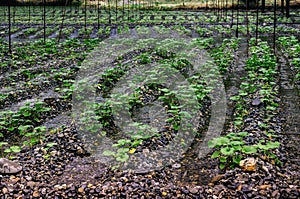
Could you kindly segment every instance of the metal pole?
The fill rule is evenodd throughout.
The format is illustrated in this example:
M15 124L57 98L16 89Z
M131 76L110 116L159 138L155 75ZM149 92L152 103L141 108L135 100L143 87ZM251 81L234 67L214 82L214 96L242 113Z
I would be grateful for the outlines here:
M43 24L44 26L43 28L44 32L43 30L44 44L46 41L46 0L43 0Z
M87 0L85 0L85 8L84 6L85 10L85 21L84 19L85 23L84 21L85 25L84 23L85 30L86 32L87 24Z
M97 18L97 22L98 30L99 32L100 24L100 12L99 8L100 6L100 2L99 1L101 0L98 0L97 5L97 15L98 13Z
M11 36L11 7L10 2L11 4L10 0L8 2L8 18L9 26L8 30L9 38L9 52L11 55L12 51Z
M117 6L118 1L116 0L115 4L116 8L115 6L115 13L116 11L115 16L116 19L115 20L117 23L117 19L118 13L117 15L118 9L117 8L118 4Z
M246 21L247 25L246 23L247 29L247 58L249 55L249 48L248 50L249 44L250 35L249 32L249 18L248 14L250 13L248 13L249 7L249 0L246 0Z
M31 9L30 0L28 6L29 22L30 22L31 18Z
M262 0L262 11L264 14L265 10L265 0Z
M277 21L276 16L276 4L277 4L276 0L274 0L274 20L273 35L273 44L274 54L276 50L276 19Z
M290 0L286 0L286 17L289 18L290 16Z
M109 16L109 24L111 24L111 11L110 8L111 10L110 5L110 0L108 0L108 4Z
M237 11L237 21L236 34L237 39L238 37L238 33L239 29L238 31L239 27L239 8L240 0L238 0Z
M122 9L123 17L122 18L124 22L125 12L125 0L122 0Z
M231 16L231 23L230 28L234 27L233 26L233 22L234 12L234 0L232 0L232 4L231 7L232 11Z
M258 21L259 16L258 11L259 10L258 5L258 0L256 3L256 46L258 42L258 23L259 19Z

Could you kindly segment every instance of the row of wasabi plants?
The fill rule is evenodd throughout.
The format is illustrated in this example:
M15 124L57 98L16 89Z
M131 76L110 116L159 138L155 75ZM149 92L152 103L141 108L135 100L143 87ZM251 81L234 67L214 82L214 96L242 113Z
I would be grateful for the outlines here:
M138 52L131 58L130 62L121 59L118 65L107 70L101 75L100 80L96 86L99 94L105 97L109 96L113 98L122 99L128 103L125 109L130 112L133 117L136 111L154 101L159 101L164 109L163 111L168 115L165 121L161 121L165 125L159 129L150 127L142 122L137 121L132 124L136 132L125 132L123 136L119 137L119 130L114 121L117 114L112 107L120 106L119 101L109 100L99 102L93 105L96 110L96 115L91 116L89 113L82 113L81 122L84 123L91 120L91 117L100 123L91 125L85 125L85 132L92 132L97 135L100 141L102 136L109 136L113 138L116 143L112 145L112 149L104 151L104 156L112 156L118 163L127 162L131 154L142 152L145 147L154 146L157 139L166 137L170 138L174 137L181 126L181 121L185 118L190 118L189 113L185 112L177 97L179 91L174 91L164 87L158 83L153 83L136 88L130 96L124 95L116 95L110 96L110 93L116 84L128 70L152 63L157 62L164 65L162 67L169 68L185 76L190 84L189 88L182 88L181 91L191 89L195 95L200 109L207 106L207 101L212 88L205 79L211 79L210 75L217 73L224 73L233 60L232 52L236 50L238 46L238 40L232 39L225 39L219 47L212 38L197 38L192 40L192 45L196 45L199 48L208 50L210 54L216 61L208 61L207 69L211 68L206 77L198 73L188 76L189 72L193 66L188 60L175 53L172 48L160 47L153 49L145 49L144 51ZM157 71L148 71L147 76L149 82L157 82ZM195 136L201 136L200 132L194 131ZM161 76L165 75L165 78L169 78L167 74L161 74ZM170 40L168 45L171 46L172 40ZM96 147L100 144L95 142ZM163 143L167 144L170 140ZM150 147L150 150L155 149Z
M242 81L238 95L232 97L229 99L235 101L234 117L232 123L233 127L233 131L224 136L213 139L209 143L209 147L214 148L215 150L211 157L220 159L220 169L235 168L242 159L251 156L258 157L274 164L280 165L281 163L277 156L280 145L278 141L279 135L276 134L275 127L272 122L278 116L278 87L276 87L277 76L276 67L276 58L268 44L260 40L256 46L254 38L250 42L250 56L247 60L245 68L247 75ZM248 121L251 116L255 118L256 125L255 128L249 126Z
M1 156L8 156L13 157L12 154L16 153L27 147L31 147L38 143L42 143L49 131L43 124L47 121L66 111L71 110L71 98L74 86L73 85L76 73L79 69L81 62L89 52L99 43L99 39L88 39L84 40L70 39L63 42L58 42L53 39L47 39L45 44L41 39L30 43L15 43L15 48L12 54L8 54L5 43L1 43L0 53L2 62L0 67L1 75L0 81L1 83L0 106L0 140Z
M300 52L300 44L298 39L294 36L289 36L291 37L282 37L278 38L279 44L281 47L281 49L286 57L289 64L293 73L294 74L292 78L294 83L298 86L298 90L300 87L299 88L300 82L300 60L299 56Z

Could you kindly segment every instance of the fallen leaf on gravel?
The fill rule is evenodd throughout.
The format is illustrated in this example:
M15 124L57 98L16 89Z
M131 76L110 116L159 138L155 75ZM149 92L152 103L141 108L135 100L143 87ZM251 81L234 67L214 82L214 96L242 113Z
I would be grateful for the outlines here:
M131 148L129 151L130 154L132 154L137 150L135 148Z
M167 196L167 192L162 192L162 196Z

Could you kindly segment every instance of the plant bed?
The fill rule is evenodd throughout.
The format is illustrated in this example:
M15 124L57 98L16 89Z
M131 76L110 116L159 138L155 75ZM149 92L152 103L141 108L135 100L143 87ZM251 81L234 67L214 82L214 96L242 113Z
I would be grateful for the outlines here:
M259 37L265 37L271 40L272 32L272 12L261 14L258 28L259 38L255 39L255 12L249 12L249 35L244 11L240 9L238 29L236 15L228 12L226 17L216 16L214 12L146 11L136 10L126 13L110 11L112 24L108 22L109 15L108 10L101 10L101 19L98 27L97 20L97 9L84 13L84 8L70 6L65 13L65 23L61 25L64 8L58 8L54 11L47 7L47 16L54 16L47 19L47 36L52 32L62 31L61 38L41 40L26 43L13 42L12 54L8 50L7 32L1 33L0 53L1 57L0 70L1 93L0 98L0 138L1 156L18 162L23 168L21 172L11 175L0 174L0 197L15 198L21 197L60 198L98 197L107 198L268 198L299 198L299 174L297 143L298 135L293 133L288 124L298 127L289 117L295 117L297 110L285 104L297 104L298 97L288 103L289 98L299 95L298 66L298 26L287 27L290 21L279 16L277 29L277 48L274 53L269 43L260 40ZM90 122L86 127L87 139L96 144L97 140L89 136L91 132L114 140L108 151L105 145L98 145L97 149L104 153L99 160L85 141L80 128L68 116L71 109L75 78L83 60L99 43L100 39L89 39L96 36L102 39L124 33L132 33L132 36L149 33L166 34L175 29L181 36L194 37L193 44L206 51L212 58L213 70L218 72L225 85L228 108L225 125L219 136L209 141L210 152L199 159L200 146L206 134L211 116L211 107L215 104L210 95L211 90L203 74L188 75L193 65L176 52L176 48L144 48L131 51L106 64L102 74L96 77L95 118L101 128L99 133ZM178 97L176 91L172 91L155 80L155 72L150 71L146 77L153 82L135 88L129 97L113 93L114 88L126 73L132 70L141 68L151 63L158 63L178 72L187 79L196 96L200 118L194 131L195 137L182 157L157 170L138 173L120 170L108 164L112 161L118 166L128 163L128 160L138 154L142 155L150 166L154 163L147 158L149 154L170 144L179 133L180 122L186 115ZM138 133L122 132L118 125L113 107L121 97L129 101L128 110ZM15 17L17 23L23 22L36 29L32 32L42 38L42 29L41 10L35 8L30 22L21 18L28 18L25 6ZM293 86L293 92L284 92L285 82ZM82 120L89 119L89 114L82 110ZM78 29L78 39L68 39ZM115 100L104 101L103 97L111 96ZM151 123L156 124L156 128L150 129L146 127ZM175 150L164 156L179 155ZM149 113L157 112L156 117L149 117ZM183 145L188 139L182 135ZM154 158L164 161L162 155ZM286 33L291 37L278 37ZM174 44L171 37L168 44ZM1 92L10 89L12 93ZM21 26L13 27L19 31ZM236 30L240 39L235 37ZM47 125L56 127L49 129ZM83 25L86 21L86 31ZM180 87L183 91L188 88Z

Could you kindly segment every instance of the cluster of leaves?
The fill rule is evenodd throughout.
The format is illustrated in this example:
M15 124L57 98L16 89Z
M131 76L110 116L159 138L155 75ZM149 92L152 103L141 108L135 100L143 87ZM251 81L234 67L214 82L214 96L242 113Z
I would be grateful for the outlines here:
M127 109L130 113L134 107L141 107L147 104L142 100L144 96L147 92L151 93L156 92L156 96L157 100L162 100L163 106L167 106L166 110L169 115L168 119L165 121L169 127L175 130L178 130L183 112L180 112L180 107L176 99L176 94L168 89L155 84L151 84L138 88L136 88L134 92L131 96L118 96L118 98L123 98L129 102ZM136 122L130 125L136 128L136 132L126 132L127 139L120 139L112 146L118 148L116 151L105 151L103 155L111 156L115 157L118 162L124 162L128 160L130 154L134 153L138 145L142 144L144 140L149 140L150 138L160 136L160 134L157 129L144 124L140 122ZM96 106L100 109L97 109L97 115L100 115L99 120L104 127L109 127L113 126L113 111L110 106L119 105L115 102L110 100L101 105L102 107Z
M53 67L45 68L42 67L43 72L39 74L40 70L40 66L44 66L49 61L53 59L58 60L65 60L70 59L79 62L83 59L86 54L96 46L99 41L98 39L89 39L82 41L75 39L66 40L60 43L51 39L47 39L45 44L42 40L35 41L27 44L16 44L13 53L7 61L10 61L12 66L19 67L19 71L13 71L5 82L9 82L10 85L15 86L15 82L18 78L25 82L18 91L20 94L25 85L33 86L32 85L30 80L38 76L40 77L44 76L53 78L61 87L56 90L64 94L64 97L69 99L72 93L74 80L72 80L75 70L63 67L58 69L57 65L53 64ZM17 111L2 110L0 113L0 138L2 151L2 155L13 152L19 152L23 146L32 146L40 142L44 137L46 131L45 127L40 126L48 116L52 114L52 109L48 107L44 102L38 101L32 104L28 103L24 106L20 107ZM8 94L0 94L0 101L3 102L7 101ZM5 62L8 56L4 56L3 60L5 64L5 68L9 65ZM40 80L43 78L37 78L37 84ZM85 54L81 52L85 50ZM36 66L37 70L33 70ZM27 68L31 66L31 70ZM47 82L47 79L42 81ZM18 96L18 93L13 96ZM8 49L3 48L4 51Z
M278 40L284 52L285 53L287 54L289 61L290 59L289 63L291 64L292 68L295 72L296 73L295 77L294 77L296 81L300 81L300 60L299 56L300 52L300 44L298 40L295 36L292 36L288 37L282 37L278 38Z
M261 139L258 144L252 145L246 145L242 138L248 136L248 132L244 132L234 133L233 132L224 136L212 139L208 143L209 148L216 148L217 150L212 154L211 158L219 158L220 162L220 169L229 168L233 168L237 166L244 156L251 154L254 155L258 155L262 153L271 155L270 150L277 148L281 145L279 142L266 141Z
M63 98L68 99L70 99L72 95L75 88L73 83L75 82L74 80L70 79L62 79L62 83L63 82L61 87L56 88L55 91L59 92L63 94Z
M148 102L144 101L145 95L151 94L156 96L156 100L159 100L162 104L168 116L165 122L168 129L176 131L179 130L182 118L191 118L190 114L182 110L182 105L180 105L177 98L178 94L177 91L170 90L160 85L157 76L158 71L155 70L151 71L147 71L147 77L150 82L158 82L143 86L135 89L131 96L114 96L119 99L123 99L130 104L127 108L129 112L135 107L144 107ZM112 156L119 162L124 162L128 160L130 154L135 152L137 146L142 144L144 140L148 140L153 137L162 135L155 129L149 129L149 126L139 122L133 124L138 130L135 132L126 132L127 139L120 139L112 146L118 148L114 151L105 151L103 155ZM139 64L146 64L151 62L155 56L160 56L159 62L163 65L170 67L175 71L180 73L185 76L193 66L188 60L175 54L170 48L161 46L150 52L143 53L138 56ZM200 105L204 98L208 96L208 94L212 89L207 87L206 83L199 73L187 78L189 84L189 88L196 96ZM120 106L114 102L109 100L98 105L97 114L101 122L102 126L109 127L113 126L113 111L111 107L115 105ZM110 85L120 78L123 74L124 70L120 73L115 71L116 69L107 70L108 73L101 79L108 79L97 86L103 91L109 92ZM203 42L201 39L195 40L193 44L204 48L208 48L208 46L214 42L210 39L203 38ZM162 72L159 76L168 78L168 74ZM185 91L186 88L180 86L180 91ZM187 93L186 100L190 97ZM181 97L185 98L183 92Z
M23 138L26 140L22 144L26 146L31 146L39 142L40 139L42 139L46 129L42 126L38 126L42 121L42 117L43 113L50 111L52 109L45 107L44 102L36 102L32 107L29 103L22 107L16 112L8 111L4 111L0 112L0 139L8 138L13 139L14 137ZM18 152L21 148L18 146L11 146L7 149L3 152ZM6 145L6 142L2 142L1 146Z
M273 112L276 108L279 105L273 101L276 94L276 89L274 89L275 82L274 77L276 74L276 58L273 54L270 48L266 42L259 42L258 45L254 45L255 41L251 40L252 47L250 49L251 55L248 59L245 68L248 74L248 75L243 81L240 86L239 95L231 97L231 100L236 101L236 105L234 115L234 124L237 129L242 129L244 123L244 119L249 115L249 104L252 102L248 95L258 95L264 109L265 113L264 123L259 124L259 127L263 130L268 128L267 122L274 116ZM220 158L220 169L228 168L232 168L236 166L244 156L250 154L258 156L258 155L263 154L274 160L278 165L280 162L276 156L270 151L279 147L281 143L272 141L271 138L277 136L267 132L267 137L271 140L263 139L259 140L259 144L246 145L243 139L248 136L248 132L244 132L236 133L232 132L225 136L216 138L209 142L209 147L213 147L219 149L212 154L212 158ZM272 132L271 128L268 132Z
M93 27L88 27L86 28L81 28L78 33L79 33L80 36L88 37L88 39L91 34L93 30Z
M166 88L159 88L160 94L158 99L163 101L164 104L167 109L167 113L172 116L165 121L175 131L179 129L182 117L189 117L189 114L182 111L180 106L176 100L176 95L177 93ZM174 53L169 49L163 48L159 48L155 53L164 59L159 62L170 65L173 68L181 72L181 74L185 76L192 67L190 62L184 58L180 58ZM190 89L196 94L199 104L201 104L204 98L208 96L212 88L208 87L206 83L201 74L195 74L187 79L190 84ZM129 156L124 154L129 153L135 151L135 148L131 147L133 143L137 143L141 144L143 140L150 138L141 136L138 140L134 139L122 140L121 143L126 143L126 153L123 149L116 152L106 152L107 155L111 155L119 159L126 160ZM229 66L229 62L233 60L233 57L228 57L224 51L232 52L237 49L239 43L235 40L228 40L226 39L221 47L216 47L217 50L213 51L213 53L217 51L224 53L221 55L230 60L226 66L227 67ZM211 48L214 42L211 38L198 38L193 41L193 44L203 48ZM143 97L139 88L133 95L129 101L134 102L130 105L139 104L143 107L143 103L140 99ZM149 63L151 59L149 54L146 53L140 56L141 62L143 64ZM224 58L220 56L220 59L226 59ZM119 142L119 144L114 146L121 146ZM153 135L159 136L159 134L155 134ZM150 73L149 77L150 79L151 75Z
M228 69L232 62L234 58L234 53L238 47L239 40L235 38L230 38L232 39L224 39L221 46L212 50L210 54L214 59L215 64L217 65L221 74L223 74L228 71Z
M274 75L276 75L276 58L272 53L270 48L266 42L261 42L256 46L252 46L250 49L251 57L247 61L245 68L247 72L247 76L240 85L239 94L230 98L231 100L236 101L235 115L234 125L237 127L242 127L244 119L249 115L248 109L247 111L250 102L247 96L255 94L253 93L258 93L259 99L256 99L262 102L266 110L274 111L278 105L274 100L275 95L277 91L275 89L275 79ZM272 115L271 111L268 116L269 120ZM250 41L254 44L254 40Z
M9 57L5 54L8 51L7 44L4 42L0 44L0 54L4 54L1 57L0 69L4 71L11 69L16 69L20 70L24 69L38 65L43 65L47 61L54 59L55 60L64 60L77 59L80 61L82 61L89 51L93 49L99 42L99 39L88 39L81 41L78 39L68 39L64 41L59 43L54 39L46 39L45 44L43 38L29 43L15 43L13 52Z
M143 143L143 141L155 136L159 136L160 134L153 132L156 130L152 129L149 129L149 126L137 122L132 124L140 129L136 132L127 132L126 135L130 136L126 139L119 139L116 144L111 145L117 148L117 151L113 151L107 150L103 152L103 155L108 156L112 156L117 159L115 160L121 162L126 162L129 158L129 154L133 154L136 150L136 147ZM153 133L149 134L149 132L150 131Z

